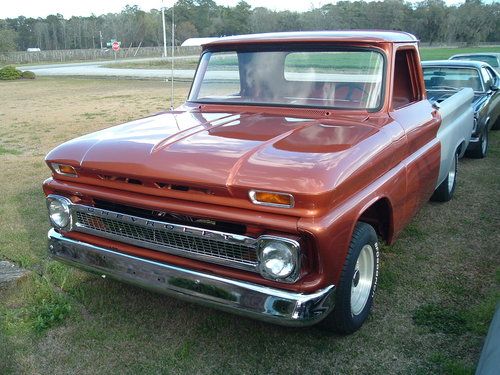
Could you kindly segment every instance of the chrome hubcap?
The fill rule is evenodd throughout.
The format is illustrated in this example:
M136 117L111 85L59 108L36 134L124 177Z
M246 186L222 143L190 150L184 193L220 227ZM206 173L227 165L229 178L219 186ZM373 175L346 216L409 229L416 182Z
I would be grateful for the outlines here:
M486 152L487 148L487 134L485 133L482 138L482 143L481 148L482 146L482 150L483 156Z
M371 245L368 244L363 247L357 260L351 286L351 311L353 315L359 315L363 310L369 298L372 286L375 264L374 260L373 249Z
M456 173L456 156L454 156L452 164L449 171L448 178L448 190L450 193L453 189L455 181Z

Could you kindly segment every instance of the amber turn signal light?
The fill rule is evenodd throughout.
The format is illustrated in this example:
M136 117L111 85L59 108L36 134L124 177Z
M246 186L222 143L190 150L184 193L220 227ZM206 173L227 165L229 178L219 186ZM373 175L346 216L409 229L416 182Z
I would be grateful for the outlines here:
M56 163L52 163L52 167L54 171L58 174L66 176L76 177L77 175L75 168L69 165L58 164Z
M275 192L261 191L251 190L249 193L249 197L254 204L270 206L290 208L294 207L294 199L292 195L287 193L279 193Z

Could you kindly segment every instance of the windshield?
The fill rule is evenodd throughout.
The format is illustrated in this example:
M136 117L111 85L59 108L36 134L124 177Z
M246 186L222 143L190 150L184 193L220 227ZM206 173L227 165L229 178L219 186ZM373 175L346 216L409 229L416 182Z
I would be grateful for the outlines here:
M300 106L374 110L380 106L382 98L384 59L381 53L372 50L298 51L243 51L207 52L203 54L188 101L206 103L277 105L286 106Z
M484 91L478 70L471 68L456 68L432 66L423 67L425 84L427 90L457 90L464 88L471 88L475 91Z
M494 56L482 55L471 55L469 56L461 56L453 57L452 60L458 60L475 61L479 61L487 63L491 66L494 67L499 67L498 59Z

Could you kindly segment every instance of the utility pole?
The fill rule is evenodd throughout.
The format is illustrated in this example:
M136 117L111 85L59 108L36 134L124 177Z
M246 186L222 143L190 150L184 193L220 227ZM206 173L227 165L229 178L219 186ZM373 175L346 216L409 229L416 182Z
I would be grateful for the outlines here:
M174 108L174 103L173 105L174 99L174 60L175 42L175 38L174 25L175 27L174 18L174 11L175 3L173 3L172 6L172 40L171 61L171 110L175 109Z
M163 56L165 59L167 56L167 51L166 38L166 34L165 15L165 10L164 1L162 0L162 6L161 13L162 17L163 33L163 45L164 49Z

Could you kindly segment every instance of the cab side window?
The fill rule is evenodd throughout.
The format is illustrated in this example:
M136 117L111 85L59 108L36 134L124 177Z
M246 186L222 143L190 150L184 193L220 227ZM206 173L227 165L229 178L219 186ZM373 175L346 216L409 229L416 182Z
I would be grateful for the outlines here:
M401 49L396 52L395 61L395 67L394 72L392 106L394 110L404 107L421 99L421 94L419 91L419 87L416 73L418 70L416 64L416 57L414 49Z

